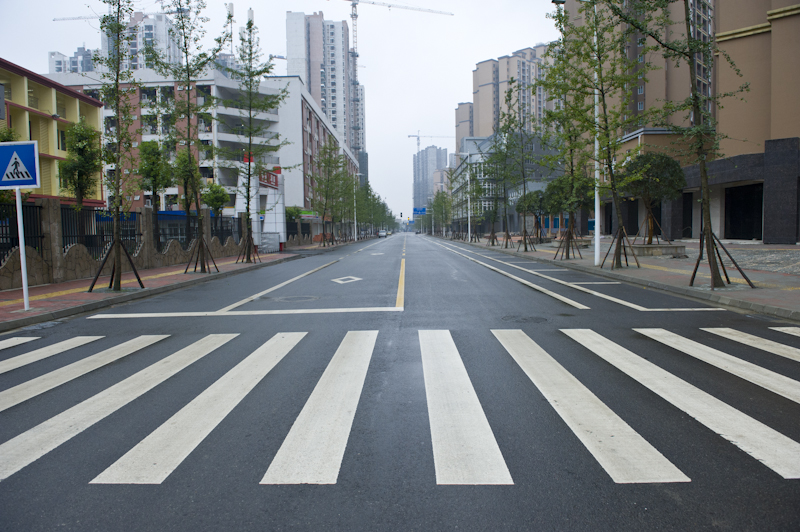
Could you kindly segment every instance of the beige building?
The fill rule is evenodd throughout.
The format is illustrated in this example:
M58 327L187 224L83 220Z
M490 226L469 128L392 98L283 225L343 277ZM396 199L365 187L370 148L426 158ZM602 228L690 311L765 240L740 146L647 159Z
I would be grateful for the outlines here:
M744 95L745 101L729 99L718 112L719 129L731 138L722 141L721 149L726 156L763 152L765 140L800 137L800 41L800 4L795 0L718 0L716 38L720 48L730 55L745 77L740 78L724 65L716 70L720 91L732 90L746 80L750 85L750 92Z
M103 103L1 58L0 59L0 83L3 87L4 96L5 120L0 120L0 127L8 127L14 129L21 141L33 140L38 141L41 188L30 190L33 197L42 196L62 196L58 173L58 161L66 159L66 130L73 123L85 118L88 124L101 132ZM90 198L84 203L90 205L93 199L102 200L102 186L97 186L94 198ZM98 183L101 178L98 172Z

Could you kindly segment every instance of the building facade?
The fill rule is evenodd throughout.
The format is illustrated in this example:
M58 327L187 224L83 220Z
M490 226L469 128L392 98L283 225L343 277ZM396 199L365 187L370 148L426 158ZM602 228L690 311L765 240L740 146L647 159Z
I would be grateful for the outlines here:
M28 190L34 196L62 196L63 192L58 172L58 162L66 159L66 132L70 125L82 119L97 130L101 130L103 111L102 102L0 58L0 85L2 85L5 119L0 121L0 127L12 128L19 136L20 141L34 140L38 142L41 188ZM84 202L88 205L100 204L104 197L102 187L98 186L94 195ZM98 183L101 176L97 174Z
M448 160L446 148L439 148L435 146L430 146L421 150L413 156L413 205L414 209L419 209L427 207L435 194L433 174L438 170L447 168Z

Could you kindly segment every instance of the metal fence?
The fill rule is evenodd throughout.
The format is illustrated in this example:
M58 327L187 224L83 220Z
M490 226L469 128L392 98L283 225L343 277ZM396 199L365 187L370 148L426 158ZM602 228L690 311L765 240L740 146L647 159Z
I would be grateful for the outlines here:
M198 233L197 216L189 216L189 234L187 234L187 215L183 212L169 213L171 212L159 212L154 214L158 221L158 249L161 251L169 240L178 240L183 250L188 249L188 246Z
M259 253L275 253L280 251L280 233L268 232L261 232L261 239L260 244L258 247Z
M228 237L233 237L237 245L240 241L240 228L239 219L234 217L228 217L224 216L216 217L211 216L211 233L212 239L215 235L224 246Z
M0 204L0 263L15 248L19 246L19 241L16 208L15 204ZM41 229L41 207L34 205L22 204L22 213L24 233L26 246L36 249L40 256L43 256L43 242L44 236Z
M61 205L62 243L65 250L70 246L76 244L83 244L95 259L100 259L113 240L113 217L108 211L89 208L78 209L73 206ZM142 234L137 213L123 213L120 220L121 238L123 244L129 253L133 254L141 241Z

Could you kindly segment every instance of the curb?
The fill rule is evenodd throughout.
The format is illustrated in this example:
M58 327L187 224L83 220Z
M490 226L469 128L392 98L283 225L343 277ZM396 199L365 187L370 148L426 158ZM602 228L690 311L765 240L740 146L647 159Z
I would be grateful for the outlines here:
M183 281L173 284L150 289L145 289L139 292L126 293L119 296L62 309L33 316L0 322L0 333L6 332L15 329L49 321L55 320L120 304L157 295L171 291L189 287L195 285L248 272L265 267L303 258L300 254L292 257L287 257L263 263L255 264L241 269L217 273Z
M638 279L621 274L562 261L526 256L504 249L489 248L492 250L512 256L521 257L537 262L548 264L557 265L564 268L591 274L632 284L660 290L676 294L705 303L714 303L718 305L789 320L800 322L800 311L769 305L759 304L724 295L709 293L698 292L687 287L681 287L663 283ZM472 247L481 247L471 243L461 242Z

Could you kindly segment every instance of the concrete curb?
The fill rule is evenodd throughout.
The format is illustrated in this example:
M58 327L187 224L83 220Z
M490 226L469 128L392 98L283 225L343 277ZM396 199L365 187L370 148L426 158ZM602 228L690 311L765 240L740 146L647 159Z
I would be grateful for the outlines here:
M800 322L800 311L793 310L775 306L759 304L720 294L699 292L694 289L635 278L611 271L607 271L597 268L592 268L564 261L555 260L526 256L515 251L493 248L486 249L503 253L511 256L522 257L541 263L554 265L615 280L622 281L632 284L660 290L676 294L706 303L713 303L721 306L744 310L788 320ZM473 247L486 248L472 243L459 242Z
M37 315L33 316L0 322L0 333L19 328L80 314L123 303L145 298L215 280L252 271L260 268L283 263L302 258L301 254L267 262L255 264L244 268L202 276L173 284L150 289L146 288L142 291L125 293L118 296Z

